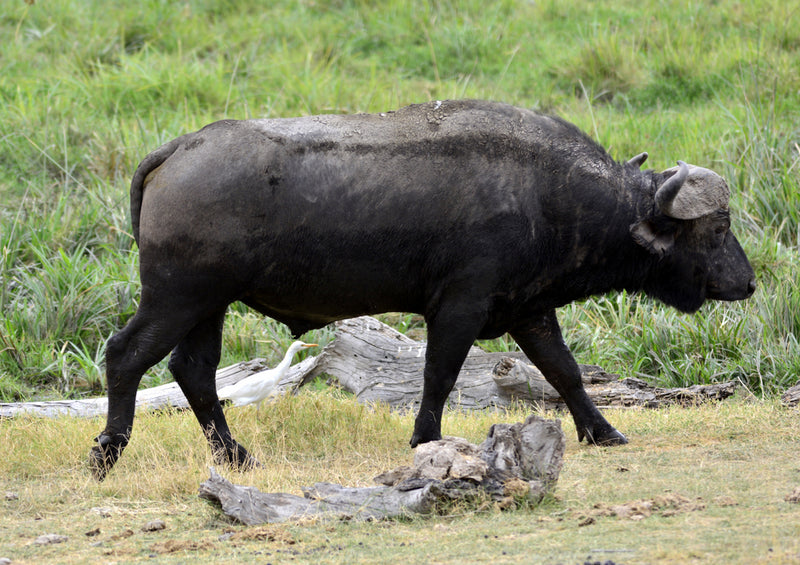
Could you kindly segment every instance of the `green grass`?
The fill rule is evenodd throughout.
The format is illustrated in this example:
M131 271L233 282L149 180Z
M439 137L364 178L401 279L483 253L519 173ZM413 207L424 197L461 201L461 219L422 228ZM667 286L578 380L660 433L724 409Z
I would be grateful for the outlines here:
M138 299L137 252L131 238L126 189L137 162L159 144L221 118L273 117L328 112L381 111L429 99L467 97L496 99L561 115L586 130L620 160L648 150L652 168L667 168L682 159L717 170L731 181L734 227L756 269L760 290L748 303L707 305L697 316L684 316L639 296L623 294L596 298L564 308L560 313L567 337L581 362L593 362L624 376L645 375L661 385L676 385L737 379L756 393L771 395L794 383L800 370L800 302L798 256L800 243L800 32L798 3L763 0L752 2L532 2L459 0L433 1L226 2L210 0L175 3L152 0L135 4L65 0L31 3L15 0L0 8L0 325L0 400L95 395L103 390L103 342L134 313ZM284 328L235 305L226 322L223 364L258 356L275 361L291 339ZM143 379L143 387L158 384L170 378L162 362ZM400 316L397 327L424 337L418 318ZM503 339L481 344L492 351L514 348L513 341ZM308 337L323 343L330 339L329 330Z
M707 304L697 315L685 316L641 296L619 293L571 304L558 312L577 360L668 386L736 379L762 399L686 409L608 411L609 420L631 438L631 444L606 451L577 444L571 418L563 420L569 446L555 498L537 509L455 513L446 517L373 524L305 524L263 529L232 525L195 493L212 460L197 423L189 411L139 415L127 453L103 484L92 481L84 460L102 420L18 418L0 421L0 496L0 520L0 555L16 562L235 562L384 563L430 561L432 537L438 562L570 563L612 560L617 563L797 563L799 506L783 500L800 482L797 467L798 416L771 399L800 376L800 31L798 2L558 1L397 0L229 1L217 0L120 2L8 0L0 9L0 401L100 395L104 388L104 341L134 313L138 299L138 255L130 233L127 190L134 168L148 152L167 140L222 118L276 117L328 112L382 111L433 99L469 97L495 99L560 115L584 128L620 160L648 150L652 168L663 169L681 159L720 171L731 182L734 227L756 270L760 289L747 303ZM252 408L227 410L235 435L266 467L246 474L224 473L235 482L288 493L319 480L366 486L377 473L408 462L413 415L365 408L321 386L282 400L257 415ZM234 304L226 320L223 365L258 356L276 363L291 340L287 329ZM704 502L705 508L635 521L600 515L597 508L661 496L667 491ZM448 413L443 432L480 442L492 422L523 420L525 413ZM425 339L420 316L391 314L381 318L417 339ZM146 375L141 386L152 386L170 379L163 362ZM40 547L31 542L41 533L66 533L66 543ZM142 533L141 525L154 518L166 520L167 532ZM516 346L506 337L479 345L500 352ZM323 345L333 336L325 330L306 337Z

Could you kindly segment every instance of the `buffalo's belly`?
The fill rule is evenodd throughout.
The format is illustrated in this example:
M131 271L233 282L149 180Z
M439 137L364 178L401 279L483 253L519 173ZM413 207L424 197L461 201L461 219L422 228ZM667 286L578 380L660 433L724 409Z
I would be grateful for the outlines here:
M417 279L415 275L401 270L391 273L387 272L387 266L377 264L370 268L357 268L351 265L341 264L337 270L329 270L321 266L294 270L292 265L282 265L285 272L280 275L260 277L249 286L239 299L252 307L269 315L278 314L327 323L336 320L366 314L372 314L389 311L406 311L424 313L424 287L409 278Z

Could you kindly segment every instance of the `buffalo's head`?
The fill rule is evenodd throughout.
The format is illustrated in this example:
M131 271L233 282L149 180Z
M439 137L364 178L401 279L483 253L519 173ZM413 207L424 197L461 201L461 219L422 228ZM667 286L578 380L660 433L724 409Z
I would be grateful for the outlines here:
M748 298L756 290L754 273L743 250L731 230L728 204L730 192L724 179L713 171L679 161L677 166L655 176L661 180L654 196L653 214L631 225L630 232L635 241L657 259L645 282L644 289L647 293L683 311L694 312L708 299L733 301Z

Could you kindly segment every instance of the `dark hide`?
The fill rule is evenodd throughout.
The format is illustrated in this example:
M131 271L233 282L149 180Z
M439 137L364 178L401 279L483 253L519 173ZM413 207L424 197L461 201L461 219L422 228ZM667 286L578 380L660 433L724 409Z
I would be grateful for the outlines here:
M663 215L654 203L654 193L674 172L639 171L646 154L617 164L601 147L565 121L506 105L477 101L445 101L413 106L383 114L218 122L165 144L142 160L131 184L133 231L139 246L142 293L139 309L124 329L109 340L107 359L109 398L108 423L90 457L97 477L104 477L127 443L133 423L135 392L143 372L172 351L170 366L218 457L241 467L254 464L244 448L233 440L216 395L214 377L220 354L222 320L228 304L238 300L289 326L295 336L342 318L391 311L423 313L428 331L424 390L411 445L438 439L443 405L473 340L510 333L565 400L577 424L578 436L599 444L623 444L627 440L608 423L584 393L577 366L562 338L554 309L577 299L614 290L644 291L684 311L695 311L706 299L739 300L754 291L754 273L731 231L726 208L688 221Z

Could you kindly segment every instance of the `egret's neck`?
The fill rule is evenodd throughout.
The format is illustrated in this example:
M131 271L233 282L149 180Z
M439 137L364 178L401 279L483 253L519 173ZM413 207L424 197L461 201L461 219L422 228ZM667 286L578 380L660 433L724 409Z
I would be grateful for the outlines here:
M286 370L291 363L293 358L295 354L299 349L299 347L290 347L282 361L279 363L278 368L281 370Z

